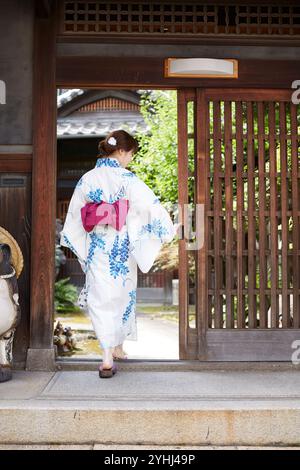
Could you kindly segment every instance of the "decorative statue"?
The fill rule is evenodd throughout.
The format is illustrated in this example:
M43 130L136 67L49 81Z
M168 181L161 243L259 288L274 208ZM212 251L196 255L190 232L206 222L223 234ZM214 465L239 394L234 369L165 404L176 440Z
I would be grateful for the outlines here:
M20 321L21 315L19 303L19 299L17 279L21 273L23 268L23 256L19 246L14 238L4 228L0 227L0 383L12 379L12 350L14 334L17 327Z
M58 321L55 328L54 333L54 341L53 341L57 348L58 355L72 355L79 348L76 348L76 340L73 334L71 327L64 327L62 323Z

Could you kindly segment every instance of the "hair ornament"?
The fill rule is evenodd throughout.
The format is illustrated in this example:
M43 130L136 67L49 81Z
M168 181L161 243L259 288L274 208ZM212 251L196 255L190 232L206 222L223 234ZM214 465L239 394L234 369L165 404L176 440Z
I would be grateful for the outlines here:
M111 145L116 145L117 141L116 141L115 137L111 136L108 140L107 142Z

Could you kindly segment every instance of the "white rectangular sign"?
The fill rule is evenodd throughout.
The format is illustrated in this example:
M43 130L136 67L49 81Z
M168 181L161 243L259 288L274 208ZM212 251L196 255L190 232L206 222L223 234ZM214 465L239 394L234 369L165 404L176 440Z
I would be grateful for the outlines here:
M2 80L0 80L0 104L6 104L6 85L4 81Z

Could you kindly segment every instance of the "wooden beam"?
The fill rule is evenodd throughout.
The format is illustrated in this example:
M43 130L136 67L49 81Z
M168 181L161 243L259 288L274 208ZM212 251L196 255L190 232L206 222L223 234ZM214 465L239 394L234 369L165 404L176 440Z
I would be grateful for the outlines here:
M0 173L8 172L17 173L31 173L32 167L32 154L10 154L8 155L4 154L0 154Z
M56 98L55 75L55 18L53 14L47 19L36 18L35 23L34 48L34 86L33 121L33 154L32 177L32 228L31 289L31 308L29 364L28 368L40 368L42 364L38 364L38 358L43 361L45 369L51 368L46 358L39 350L53 351L54 278L55 268L55 259L54 255L55 239L56 176ZM33 352L37 352L36 357Z
M299 61L285 60L239 59L239 77L234 79L210 78L189 78L171 77L167 78L163 77L164 63L164 57L106 57L84 56L59 56L57 60L57 87L96 88L106 87L113 88L164 88L175 89L181 87L205 87L228 88L241 87L262 88L290 88L292 82L299 76ZM103 59L106 65L103 66Z

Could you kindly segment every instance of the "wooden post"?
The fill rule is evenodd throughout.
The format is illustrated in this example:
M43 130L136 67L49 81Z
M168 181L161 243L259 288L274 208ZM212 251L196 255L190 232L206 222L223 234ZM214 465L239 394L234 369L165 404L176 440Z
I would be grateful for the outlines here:
M207 248L206 244L208 239L208 224L205 211L208 197L207 190L207 174L209 171L209 149L207 149L207 141L209 130L209 117L208 104L205 94L205 90L198 88L196 92L195 132L196 136L196 154L195 173L196 183L195 206L200 204L205 207L204 214L204 245L196 250L196 278L195 282L196 296L197 333L198 337L198 360L207 360L207 353L206 336L208 316L207 311L208 307L207 300L207 284L208 280L207 261ZM197 233L197 237L200 237L200 231L199 222L198 220L196 225Z
M34 67L33 92L34 96L33 109L33 154L32 177L32 225L31 248L31 308L30 331L30 347L28 351L26 368L32 370L53 370L55 366L55 357L53 345L54 284L55 276L55 217L56 195L56 76L55 72L56 60L55 35L55 16L53 11L49 11L49 15L39 15L38 10L35 19L34 42Z

